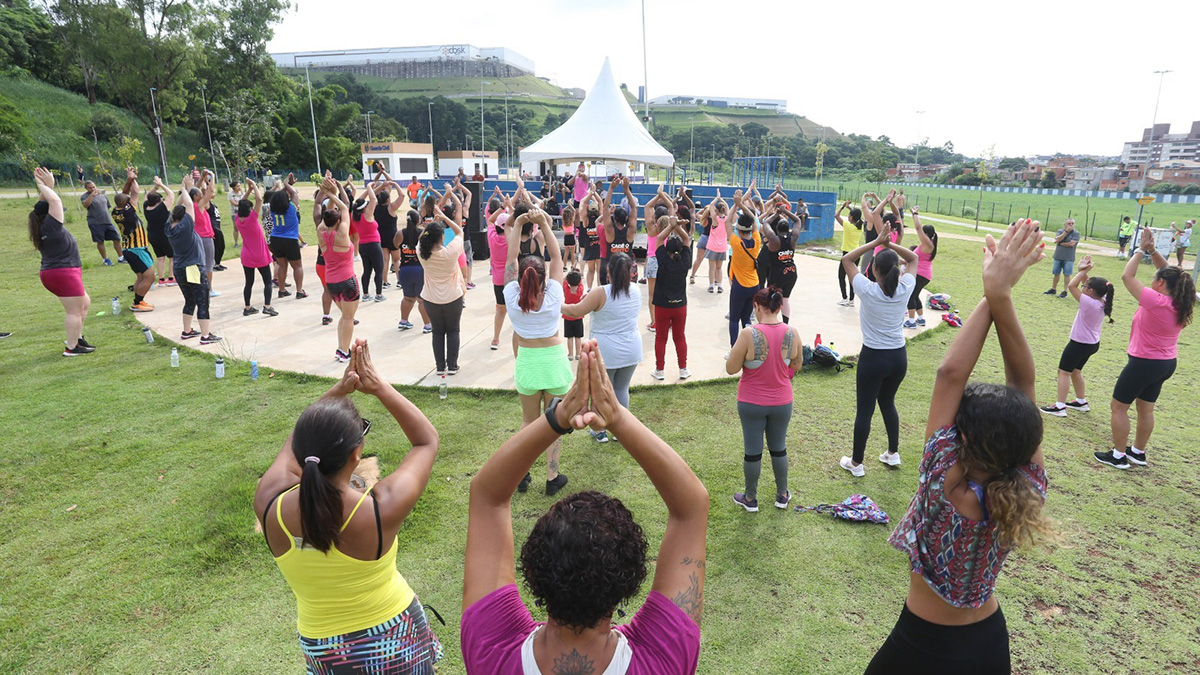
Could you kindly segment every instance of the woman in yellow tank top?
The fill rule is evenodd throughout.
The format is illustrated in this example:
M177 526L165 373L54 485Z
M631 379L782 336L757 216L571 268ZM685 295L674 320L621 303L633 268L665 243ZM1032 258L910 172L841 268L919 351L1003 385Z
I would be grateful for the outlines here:
M275 561L297 599L297 629L308 672L331 673L373 671L430 674L443 652L427 621L419 600L396 567L399 529L427 485L438 448L438 434L418 408L379 377L371 362L366 340L357 340L351 349L351 360L341 380L301 414L291 435L258 486L253 504ZM356 390L377 397L398 423L413 446L398 468L362 494L349 482L360 461L371 423L361 417L348 396Z

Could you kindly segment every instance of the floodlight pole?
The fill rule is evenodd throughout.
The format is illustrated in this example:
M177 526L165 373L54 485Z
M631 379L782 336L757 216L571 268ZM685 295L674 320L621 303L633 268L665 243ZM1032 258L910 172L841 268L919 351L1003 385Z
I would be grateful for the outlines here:
M1170 70L1160 70L1152 72L1160 75L1160 81L1156 97L1156 101L1150 129L1147 151L1147 158L1146 171L1150 168L1151 162L1151 154L1153 150L1153 141L1159 103L1161 96L1161 91L1165 74L1174 72ZM1143 175L1143 192L1144 190L1145 174Z
M164 146L162 137L161 124L157 111L156 105L156 101L154 93L158 88L150 87L150 94L152 102L152 106L155 122L155 126L154 130L158 146L163 173L163 177L164 181L169 182L169 178Z
M484 141L485 136L484 127L484 116L483 93L483 86L491 83L486 81L480 81L480 113L481 135L481 141L480 150L483 155L482 161L483 165L483 175L487 177L486 157L486 153Z
M305 70L307 87L310 106L310 115L312 122L315 156L317 167L317 173L322 174L317 136L317 130L315 122L315 111L313 103L311 82L309 74L309 68L310 64L305 64Z
M917 137L916 142L914 145L914 164L917 164L919 174L919 151L921 140L921 130L924 112L926 111L920 110L915 112L918 116Z
M202 102L206 126L206 130L208 139L210 156L213 156L215 166L215 160L214 149L209 121L209 114L207 110L206 97L206 86L201 86L199 87L202 97Z

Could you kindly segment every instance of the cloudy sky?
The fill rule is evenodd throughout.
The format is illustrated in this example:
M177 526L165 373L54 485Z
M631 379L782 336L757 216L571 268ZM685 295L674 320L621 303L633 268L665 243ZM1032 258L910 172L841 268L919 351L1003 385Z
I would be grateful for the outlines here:
M997 157L1061 152L1118 155L1124 141L1138 138L1153 117L1160 70L1175 71L1165 76L1157 118L1183 133L1200 117L1200 56L1194 35L1200 8L1193 0L1166 0L1114 12L1094 3L1014 0L1003 3L919 2L798 3L746 0L739 2L645 0L650 97L676 94L787 99L789 110L841 131L887 136L904 146L921 136L936 146L950 140L960 152L977 155L993 145ZM464 0L412 9L362 0L300 0L277 28L271 51L286 51L468 43L480 47L507 47L535 61L538 73L565 87L590 88L605 56L612 58L615 78L635 91L643 82L641 1L629 0L506 3Z

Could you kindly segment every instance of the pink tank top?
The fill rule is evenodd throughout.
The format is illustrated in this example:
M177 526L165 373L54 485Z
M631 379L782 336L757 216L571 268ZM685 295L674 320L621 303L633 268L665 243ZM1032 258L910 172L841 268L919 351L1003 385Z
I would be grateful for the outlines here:
M916 246L915 252L918 258L916 275L924 278L928 280L932 280L932 256L923 252L919 246Z
M334 250L334 243L337 231L330 229L319 232L325 247L324 254L326 273L326 282L330 284L347 280L355 276L354 259L354 248L348 246L346 251L342 252Z
M784 362L782 344L791 327L787 324L756 324L751 330L767 340L767 355L760 365L753 367L748 363L744 364L738 386L737 401L763 406L785 405L793 402L794 394L792 387L792 380L795 370ZM749 359L755 359L753 344Z

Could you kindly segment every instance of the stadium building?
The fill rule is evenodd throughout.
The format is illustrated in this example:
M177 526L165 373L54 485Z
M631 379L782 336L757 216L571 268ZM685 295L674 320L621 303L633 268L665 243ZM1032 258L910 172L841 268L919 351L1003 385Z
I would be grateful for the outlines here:
M515 77L535 74L534 61L506 48L479 48L469 44L452 45L334 50L276 53L271 56L280 68L303 68L307 66L313 69L394 78L478 77Z

